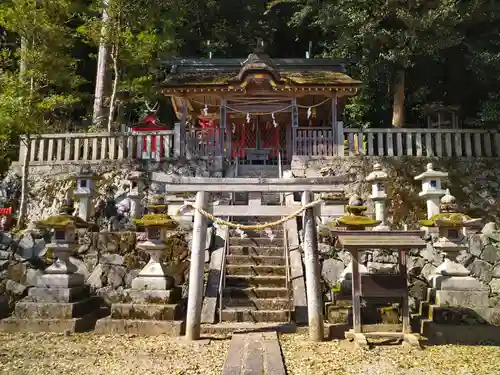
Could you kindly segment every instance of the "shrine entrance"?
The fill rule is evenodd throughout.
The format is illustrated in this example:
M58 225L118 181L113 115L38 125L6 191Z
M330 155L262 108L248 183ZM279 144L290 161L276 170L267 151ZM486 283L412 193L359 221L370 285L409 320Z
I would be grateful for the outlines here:
M237 159L239 164L256 165L276 165L287 162L287 154L286 150L287 138L287 130L290 126L281 125L269 115L261 115L251 116L250 114L242 121L232 121L230 133L232 160Z

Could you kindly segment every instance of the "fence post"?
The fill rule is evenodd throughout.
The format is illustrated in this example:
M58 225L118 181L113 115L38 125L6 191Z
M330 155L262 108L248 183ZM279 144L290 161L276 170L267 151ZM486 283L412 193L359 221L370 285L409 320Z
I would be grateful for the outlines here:
M336 132L335 130L336 135L335 137L337 152L337 156L342 157L346 156L345 155L344 142L344 125L342 121L338 121L336 124Z
M25 155L28 150L27 144L28 138L26 135L21 135L23 136L20 136L19 156L19 161L21 164L24 160Z
M181 129L181 124L179 123L175 123L174 128L174 157L179 158L182 156L182 148Z
M202 303L204 279L205 249L207 230L207 219L199 212L195 210L193 232L189 278L188 301L186 323L186 338L189 340L199 340L201 332L201 321ZM208 204L208 193L204 192L197 192L196 203L196 208L206 209Z
M308 313L309 338L313 341L322 341L324 337L323 306L321 291L320 274L320 270L318 256L318 251L316 222L314 212L314 208L308 208L304 214L304 241L303 245L305 269L306 273L306 286ZM306 205L312 202L312 196L311 192L305 191L302 197L302 206Z

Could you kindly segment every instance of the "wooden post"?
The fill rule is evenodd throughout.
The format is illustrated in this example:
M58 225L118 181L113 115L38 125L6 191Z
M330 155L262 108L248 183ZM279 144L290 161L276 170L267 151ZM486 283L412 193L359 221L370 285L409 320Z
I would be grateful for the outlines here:
M191 155L190 154L190 150L186 145L185 137L186 133L186 123L187 109L187 105L186 101L183 97L182 100L181 116L180 129L179 135L180 139L180 145L181 155L187 157L188 159Z
M296 139L297 129L299 125L299 120L297 102L295 95L292 99L292 158L294 154L295 155L296 155L297 149L297 144Z
M334 136L333 136L335 144L339 144L339 142L337 130L337 94L336 92L332 92L331 103L331 123L332 129Z
M186 338L189 340L197 340L200 338L201 324L201 317L204 277L205 247L207 231L207 219L197 211L194 215L193 238L192 243L189 282L187 313L186 324ZM208 193L204 192L198 192L196 199L196 207L206 209L208 204Z
M323 306L320 278L320 270L318 258L317 237L316 221L313 208L308 208L304 214L304 240L303 249L305 257L306 285L307 297L309 336L312 341L322 341L324 337ZM305 191L302 197L302 204L305 205L312 201L312 196L311 192Z
M352 288L353 310L353 330L355 334L362 333L361 310L361 299L360 282L361 280L359 270L359 249L351 250L352 272L351 280L352 282Z
M174 157L179 159L182 155L181 132L181 124L179 123L175 123L174 128ZM138 143L141 147L142 145L138 139Z

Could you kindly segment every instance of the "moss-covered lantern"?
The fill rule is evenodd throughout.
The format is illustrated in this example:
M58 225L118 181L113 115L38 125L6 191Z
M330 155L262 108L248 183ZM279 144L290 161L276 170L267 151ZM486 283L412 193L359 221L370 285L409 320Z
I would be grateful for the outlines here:
M355 194L350 197L350 198L346 207L347 214L333 221L332 224L335 227L340 228L344 228L347 230L361 230L378 225L380 222L365 215L365 212L367 209L359 195Z
M439 274L461 276L467 276L470 272L465 267L455 261L460 251L467 248L466 239L462 232L463 228L473 228L478 227L481 223L482 219L474 219L462 213L458 212L458 207L455 197L451 195L449 190L447 189L440 203L440 213L433 215L430 219L420 220L420 224L425 227L433 228L437 228L439 232L439 237L437 241L433 243L433 247L445 257L444 262L440 265L436 271Z
M53 231L52 240L46 247L47 252L51 251L56 259L51 266L45 270L46 276L53 274L60 275L52 281L57 283L51 286L70 287L78 285L83 285L84 280L83 275L75 274L78 268L69 259L78 246L76 239L76 229L84 228L88 228L92 225L78 217L73 215L75 210L73 201L68 190L57 215L51 216L36 223L37 227L44 229L49 229ZM45 281L45 286L50 286L50 278ZM60 276L65 274L66 277Z
M146 228L146 240L138 243L137 247L150 255L150 259L148 263L140 272L136 278L132 280L132 289L161 290L166 290L173 287L173 278L167 274L167 270L161 262L162 256L168 247L166 240L168 230L176 229L179 224L166 214L168 206L165 203L164 196L156 190L150 197L147 207L148 211L142 218L133 220L138 227Z

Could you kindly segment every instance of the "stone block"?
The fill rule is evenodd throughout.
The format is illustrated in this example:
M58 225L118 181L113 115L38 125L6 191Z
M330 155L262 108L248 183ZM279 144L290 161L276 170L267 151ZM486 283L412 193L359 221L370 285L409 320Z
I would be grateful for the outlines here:
M430 343L437 344L451 344L474 345L480 345L485 343L494 344L500 344L500 326L482 325L455 325L439 324L429 321L423 321L421 326L420 333L428 339Z
M343 307L339 306L327 305L326 312L326 317L328 322L332 324L352 324L352 313L350 308Z
M96 300L92 298L89 298L81 301L65 303L39 302L33 302L22 300L15 305L14 316L19 319L69 319L79 317L90 313L96 306Z
M173 283L171 277L149 277L139 276L132 280L132 289L143 290L166 290L170 289Z
M432 285L434 289L440 290L463 291L484 291L488 292L489 288L474 278L469 276L464 277L436 275L432 279Z
M62 302L66 303L88 298L89 294L89 287L85 285L69 288L30 288L28 292L28 297L31 302Z
M68 288L80 286L84 285L85 277L81 274L75 274L45 274L39 277L37 281L37 287L44 288L52 288L50 287L59 288Z
M170 304L175 303L179 301L181 297L181 288L174 288L170 290L143 290L127 289L123 292L125 299L129 301L134 304L145 304L149 303L158 304Z
M439 306L448 307L486 307L489 305L488 292L474 291L459 291L439 290L435 290L435 304Z
M182 321L170 321L148 320L137 320L115 319L107 317L98 320L95 326L95 333L102 334L134 334L151 336L162 335L177 337L182 335L184 330L184 325Z
M0 320L0 331L9 332L53 332L57 333L74 332L85 332L94 329L97 318L96 314L92 312L80 317L69 319L19 319L15 317L11 317Z
M127 319L132 320L136 319L143 320L175 320L180 313L181 307L179 304L174 305L174 304L167 305L163 304L113 304L111 307L111 319Z

